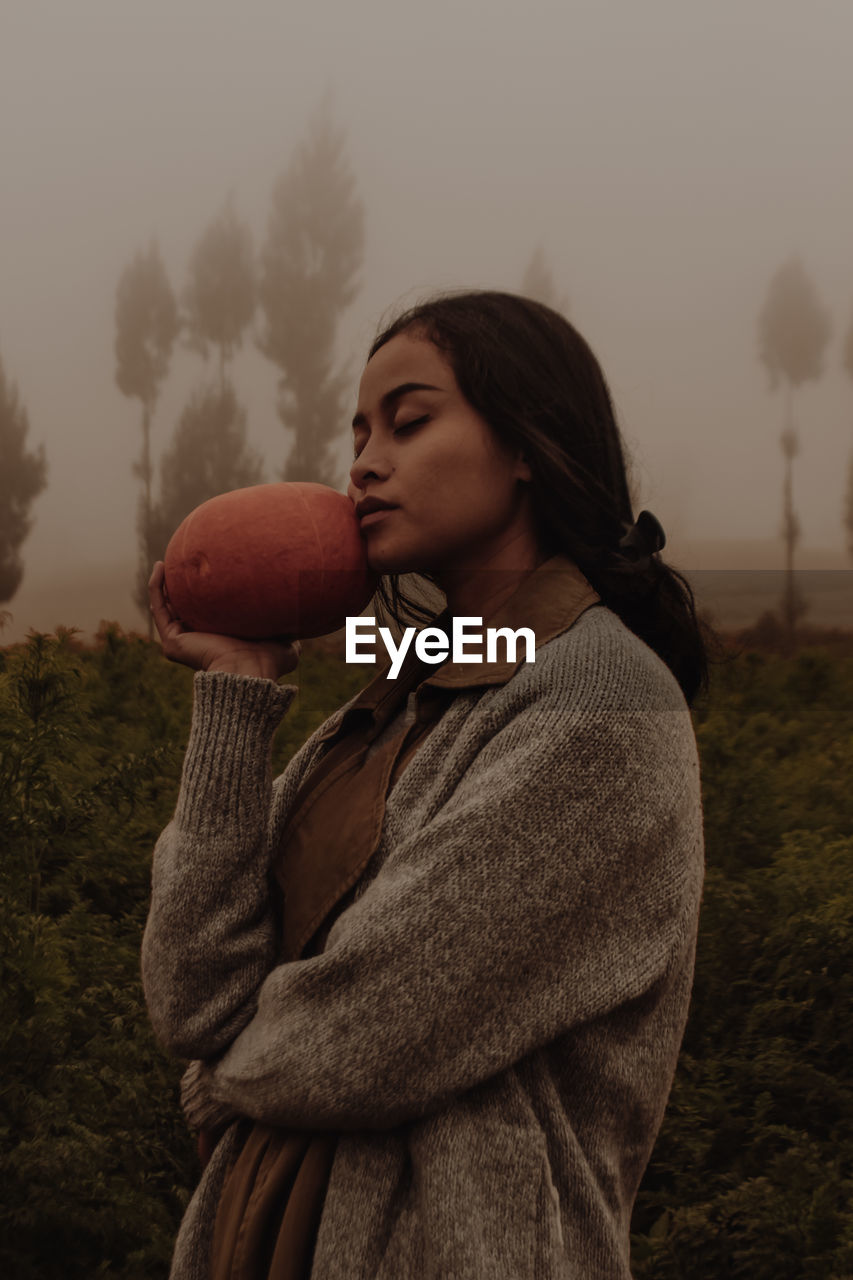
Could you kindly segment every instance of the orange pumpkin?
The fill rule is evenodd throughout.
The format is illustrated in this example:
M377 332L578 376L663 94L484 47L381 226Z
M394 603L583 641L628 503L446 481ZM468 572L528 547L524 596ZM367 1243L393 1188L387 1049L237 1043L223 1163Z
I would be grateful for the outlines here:
M329 634L345 626L346 617L360 614L376 590L380 577L368 568L365 543L350 499L326 485L309 482L281 482L238 489L213 497L192 511L174 533L165 554L165 583L171 606L183 623L194 630L254 639L280 637L303 638Z

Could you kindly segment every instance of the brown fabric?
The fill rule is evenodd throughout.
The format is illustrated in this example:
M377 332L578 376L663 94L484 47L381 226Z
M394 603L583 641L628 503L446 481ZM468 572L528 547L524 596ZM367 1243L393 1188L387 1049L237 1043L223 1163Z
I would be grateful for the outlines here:
M305 780L294 801L294 816L283 834L273 872L284 897L283 960L299 959L304 944L359 878L379 840L387 794L425 735L460 690L507 683L526 659L523 644L515 661L422 663L411 644L396 680L387 679L390 661L317 739L331 747ZM483 619L483 627L532 628L537 649L570 627L586 609L601 604L600 597L570 558L559 554L542 563L492 615ZM387 742L379 752L390 771L367 757L367 746L379 737L415 692L416 718L407 741L398 741L399 758ZM325 790L326 781L335 791L334 799L323 797L322 808L310 815L315 790ZM445 608L431 625L451 633L452 614ZM312 833L312 841L292 838L304 820L303 836ZM346 813L347 840L341 840L341 815ZM359 764L372 764L370 776L358 774ZM337 788L346 781L346 795Z
M239 1157L232 1167L224 1185L214 1231L212 1280L253 1280L268 1276L280 1280L302 1280L310 1275L315 1240L337 1139L335 1134L292 1133L255 1123L250 1129Z
M224 1184L215 1224L211 1280L309 1280L313 1253L336 1142L336 1135L284 1131L257 1123L248 1128L246 1140ZM357 733L338 743L317 768L316 788L305 795L287 831L288 848L294 856L285 864L290 874L298 874L303 856L309 856L323 830L328 831L332 812L354 814L356 842L360 852L337 884L320 883L317 894L302 901L305 912L317 908L299 937L285 951L299 953L334 901L357 879L378 841L385 796L435 722L414 723L409 731L396 734L367 761L368 744ZM285 905L286 939L288 914Z
M346 892L357 882L380 840L387 794L453 695L437 693L408 730L400 730L371 754L371 745L405 706L409 692L404 685L380 716L365 718L335 743L314 769L295 799L292 815L281 837L273 872L282 893L282 961L293 961L303 955L305 945ZM342 839L342 815L346 815L346 839Z
M365 869L380 840L387 794L461 687L505 683L525 658L523 646L518 662L432 665L422 663L411 648L396 681L388 681L386 666L324 735L331 745L298 792L273 865L274 878L282 892L282 962L321 952L336 914ZM215 1224L211 1280L309 1280L316 1237L334 1155L336 1134L292 1132L246 1121L244 1141L223 1187ZM534 628L537 648L567 628L586 609L601 599L570 561L559 555L529 578L487 625ZM414 723L390 735L372 754L369 747L404 709L414 689L416 708ZM433 624L449 631L453 623L446 609ZM542 573L550 566L559 573L559 581ZM342 815L346 815L346 839L342 839Z
M385 797L437 720L434 715L394 734L368 759L370 744L384 728L382 723L357 730L337 742L313 771L311 784L296 801L292 818L281 841L286 853L275 870L280 883L302 883L303 891L292 908L289 893L284 892L284 960L297 958L344 893L357 881L380 838ZM247 1128L247 1136L223 1186L215 1224L211 1280L309 1280L314 1247L336 1143L336 1135L290 1132L257 1123ZM322 876L310 874L320 848L326 850ZM340 814L347 813L347 842L340 841Z
M281 837L272 872L282 892L283 961L295 960L304 954L304 946L343 895L357 881L380 840L386 797L416 750L454 696L453 691L432 691L424 695L413 724L370 754L371 745L405 708L414 678L429 674L422 665L419 672L410 670L380 710L365 709L357 719L349 719L295 797L292 816ZM346 840L341 839L341 814L346 814Z

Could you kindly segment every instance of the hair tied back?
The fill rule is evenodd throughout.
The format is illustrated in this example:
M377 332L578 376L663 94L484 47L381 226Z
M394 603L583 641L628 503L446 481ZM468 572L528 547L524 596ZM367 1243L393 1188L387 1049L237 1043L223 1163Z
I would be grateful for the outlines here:
M625 526L628 530L619 542L619 547L625 557L642 569L648 568L651 556L662 549L666 544L666 535L658 519L649 510L642 510L632 526Z

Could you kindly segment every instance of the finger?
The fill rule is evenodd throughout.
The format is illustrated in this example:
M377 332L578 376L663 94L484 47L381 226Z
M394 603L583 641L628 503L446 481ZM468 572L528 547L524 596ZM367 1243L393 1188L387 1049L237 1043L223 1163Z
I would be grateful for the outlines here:
M294 670L300 660L301 654L301 645L299 639L287 640L280 641L279 654L279 660L283 669L283 673Z
M268 643L274 646L279 658L286 663L295 665L298 661L301 655L302 647L299 639L284 637L276 637Z
M164 578L164 566L162 562L157 562L149 582L149 594L150 610L161 638L165 640L167 636L180 634L183 629L180 621L175 618L166 601L163 590Z
M159 561L155 563L149 582L149 593L153 590L159 594L172 619L178 620L170 601L165 574L165 565L163 561Z

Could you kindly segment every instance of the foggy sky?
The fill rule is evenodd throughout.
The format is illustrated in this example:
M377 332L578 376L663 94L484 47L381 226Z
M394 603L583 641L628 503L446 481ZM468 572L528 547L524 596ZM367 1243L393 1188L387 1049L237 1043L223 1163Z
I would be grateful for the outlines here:
M50 485L35 503L36 526L24 546L25 575L4 640L61 622L94 625L85 617L54 616L44 602L54 583L89 585L126 563L126 590L100 612L140 626L129 596L135 564L139 404L121 396L114 383L113 316L117 279L134 254L156 235L175 292L182 290L190 251L229 193L261 246L273 187L328 88L365 207L367 240L361 290L342 323L340 356L352 360L352 409L366 347L385 312L440 286L519 289L529 254L541 243L571 318L596 351L608 378L639 482L638 500L662 519L673 553L692 539L778 539L781 511L781 392L771 393L757 355L756 318L773 272L797 252L831 312L834 329L823 378L795 396L801 447L793 478L804 548L844 552L841 510L853 434L853 382L841 367L841 340L853 318L853 169L851 164L853 10L847 0L725 0L715 5L673 0L535 0L523 7L505 0L317 2L174 0L4 0L0 22L0 355L30 414L29 445L46 444ZM251 444L262 450L273 480L291 443L275 415L275 368L249 346L232 368L238 395L248 407ZM155 459L168 441L203 362L179 348L153 424ZM344 430L338 488L346 487L352 440Z

